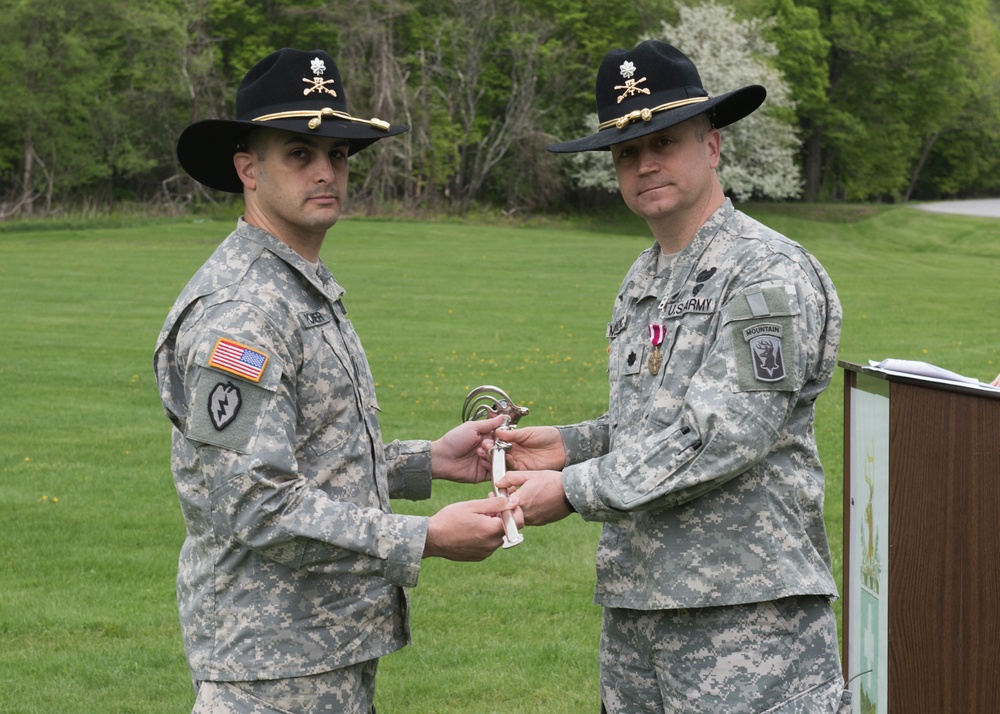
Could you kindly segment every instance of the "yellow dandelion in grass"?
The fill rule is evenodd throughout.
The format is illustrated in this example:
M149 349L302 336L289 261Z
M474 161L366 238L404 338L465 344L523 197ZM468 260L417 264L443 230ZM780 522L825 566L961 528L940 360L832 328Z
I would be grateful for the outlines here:
M54 497L53 496L52 501L53 504L58 503L59 500L58 497Z
M30 457L25 457L24 459L25 463L31 462L30 461Z
M130 383L133 384L137 383L139 380L139 375L135 374L133 374L130 380Z

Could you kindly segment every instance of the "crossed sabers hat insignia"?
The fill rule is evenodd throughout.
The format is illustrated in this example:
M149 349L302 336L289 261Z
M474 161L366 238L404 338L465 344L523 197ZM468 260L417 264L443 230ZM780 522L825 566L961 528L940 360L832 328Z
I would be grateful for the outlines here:
M308 95L315 91L327 93L336 98L337 92L329 88L326 85L335 83L333 79L325 80L320 76L316 76L311 78L303 77L302 81L311 85L303 91L303 95Z

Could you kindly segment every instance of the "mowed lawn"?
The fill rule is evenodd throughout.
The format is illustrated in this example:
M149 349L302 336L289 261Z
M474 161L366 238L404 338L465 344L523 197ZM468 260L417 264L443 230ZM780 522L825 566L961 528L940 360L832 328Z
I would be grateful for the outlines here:
M174 579L183 526L169 472L169 422L163 417L152 374L151 352L165 314L181 287L231 228L233 223L187 220L108 227L29 227L0 230L0 503L0 713L187 712L194 700L182 651L174 597ZM522 425L571 422L597 416L607 407L605 328L619 281L635 256L651 242L642 225L628 220L591 230L350 218L331 231L322 255L348 291L344 300L367 349L377 384L385 438L433 438L458 422L465 394L478 385L495 384L532 409ZM601 527L573 517L546 528L528 528L525 544L475 565L428 560L411 595L414 645L381 661L377 702L383 712L597 712L599 608L592 604L593 558ZM1000 221L931 214L902 206L877 210L752 206L748 211L807 246L822 260L839 288L846 315L840 359L856 362L889 357L920 359L987 381L1000 372ZM839 582L842 550L842 371L818 404L817 432L827 473L827 519ZM438 485L430 502L394 504L401 512L429 514L451 501L484 496L485 486Z

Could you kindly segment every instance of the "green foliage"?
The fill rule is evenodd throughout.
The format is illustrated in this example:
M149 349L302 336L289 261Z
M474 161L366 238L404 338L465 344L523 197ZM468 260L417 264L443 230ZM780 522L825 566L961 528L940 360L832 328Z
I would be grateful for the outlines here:
M694 63L709 94L715 96L752 84L761 84L769 90L767 100L760 110L723 130L723 151L718 173L725 190L742 201L755 197L776 200L799 197L801 190L800 173L796 155L799 143L794 131L794 106L789 88L772 64L777 48L765 38L773 22L753 20L738 20L732 9L710 1L696 5L679 7L679 20L673 25L663 22L648 36L668 42L683 50ZM585 152L570 157L575 185L613 192L618 191L618 183L608 152ZM590 113L586 133L595 133L599 122L596 113Z
M723 155L718 172L725 189L741 201L755 197L776 200L799 197L801 190L800 171L796 159L799 142L792 124L794 105L790 89L774 66L773 59L777 54L776 47L765 38L774 21L754 19L738 19L733 11L714 2L706 2L696 6L681 6L679 19L675 26L664 22L657 34L680 48L687 48L709 93L717 95L751 84L762 84L767 90L767 99L759 110L724 129Z
M589 191L573 183L573 164L545 153L545 144L582 135L594 110L593 83L599 61L610 48L632 46L640 35L659 34L661 23L678 26L680 0L645 0L618 4L576 0L459 1L455 0L147 0L0 0L0 83L0 217L55 214L80 205L114 210L120 200L161 201L174 210L225 200L192 182L177 166L173 142L189 121L233 115L235 89L248 68L266 54L283 46L329 49L345 77L352 111L412 124L411 134L377 148L359 164L356 200L370 207L390 200L403 209L468 211L477 203L512 211L538 211L589 202ZM994 192L1000 188L1000 81L1000 24L996 0L730 0L726 5L740 21L764 28L779 52L767 61L784 79L766 78L774 98L787 83L789 101L776 110L777 128L734 126L762 142L756 153L748 148L746 161L787 161L791 137L783 128L794 116L808 200L896 200ZM723 59L729 45L699 44L681 49L725 65L733 82L744 68ZM749 174L735 172L727 181L767 195Z
M829 82L828 62L830 43L823 35L821 19L816 8L796 5L793 0L774 0L765 10L775 18L775 22L768 28L767 38L779 48L774 60L783 77L794 89L795 107L800 120L814 120L828 108L827 90Z
M107 167L93 161L89 130L90 120L101 112L101 97L106 96L104 72L94 71L99 48L93 40L100 17L114 14L115 8L111 2L99 0L69 4L42 0L38 2L15 2L3 14L2 35L16 40L5 44L3 76L4 86L17 86L17 90L5 96L5 112L11 124L10 135L22 156L30 153L35 171L27 176L28 185L22 187L26 193L53 196L57 188L69 191L107 176Z
M628 3L605 3L586 0L533 0L524 3L534 16L555 22L555 33L548 45L549 59L546 68L551 86L547 94L552 100L546 106L547 124L551 133L561 141L583 135L587 115L595 110L594 81L601 58L612 48L631 48L648 28L657 26L660 21L674 17L673 1L667 0L639 0Z
M826 181L835 180L842 195L849 199L882 198L900 199L906 196L922 153L930 148L937 135L957 126L975 94L968 69L977 63L971 52L972 3L929 0L902 0L873 4L856 1L834 0L820 9L830 17L825 30L832 47L830 70L830 102L845 112L828 123L827 148L831 154Z
M250 68L263 57L282 47L296 47L301 49L326 48L337 45L337 31L326 3L316 0L208 0L206 19L207 33L213 43L218 43L218 60L226 76L234 88Z
M917 193L932 197L967 194L976 195L997 195L1000 191L1000 32L1000 13L985 2L972 2L969 55L963 61L968 99L952 124L939 129L922 171L914 179Z

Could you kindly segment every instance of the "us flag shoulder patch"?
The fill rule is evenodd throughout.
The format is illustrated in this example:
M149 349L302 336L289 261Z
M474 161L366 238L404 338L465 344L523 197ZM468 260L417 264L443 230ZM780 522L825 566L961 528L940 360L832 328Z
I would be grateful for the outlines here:
M269 358L266 354L247 346L225 338L220 338L217 342L209 359L209 366L241 377L254 382L260 381Z

